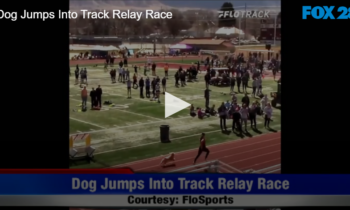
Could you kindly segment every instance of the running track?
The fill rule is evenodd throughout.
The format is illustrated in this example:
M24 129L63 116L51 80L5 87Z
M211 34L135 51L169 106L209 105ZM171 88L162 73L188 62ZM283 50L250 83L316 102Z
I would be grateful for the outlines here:
M207 161L214 160L219 160L239 170L243 171L251 169L256 170L262 169L277 165L281 163L281 134L279 133L270 133L255 137L238 140L215 145L209 146L210 154ZM187 151L179 152L175 154L176 161L174 166L163 168L158 165L164 156L142 160L125 164L119 165L112 167L130 167L136 172L167 172L179 169L192 165L194 159L197 154L197 149L193 149ZM197 164L204 162L204 153L198 158ZM276 171L275 173L280 173L280 171Z

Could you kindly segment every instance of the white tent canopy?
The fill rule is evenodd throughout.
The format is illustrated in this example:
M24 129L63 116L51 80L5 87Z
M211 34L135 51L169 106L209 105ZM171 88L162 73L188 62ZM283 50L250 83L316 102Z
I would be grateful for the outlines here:
M129 44L125 43L125 44L120 45L119 48L122 49L126 48L129 49L141 49L141 47L142 49L141 44Z
M219 28L215 33L217 35L244 35L244 32L241 30L237 28L233 27L221 27L223 28Z
M169 47L171 49L187 49L190 47L188 45L184 44L176 44Z
M95 46L92 50L107 51L119 51L119 48L112 46Z
M118 51L120 50L116 47L112 46L108 46L92 45L70 45L70 50L73 51L90 51L94 50L103 51Z
M89 51L93 49L93 46L85 45L70 45L69 47L71 51Z

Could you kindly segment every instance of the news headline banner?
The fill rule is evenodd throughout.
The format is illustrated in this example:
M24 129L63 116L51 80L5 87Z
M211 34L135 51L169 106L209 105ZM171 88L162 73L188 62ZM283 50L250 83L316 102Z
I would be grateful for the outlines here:
M350 175L289 175L233 174L110 174L96 173L92 174L72 173L67 172L59 174L25 174L0 174L0 205L11 206L40 206L103 207L167 207L171 206L178 207L205 207L209 205L219 207L263 207L310 206L345 206L350 205Z
M149 19L172 19L173 15L172 12L148 10L142 11L137 11L125 10L127 11L119 10L102 10L97 12L95 11L91 11L83 9L78 12L72 11L63 11L59 10L56 12L50 11L52 12L38 12L23 10L22 12L12 11L13 12L8 11L0 10L0 20L5 19L13 21L17 21L19 19L34 19L43 21L57 18L60 19L77 19L80 15L84 19L130 19L138 21L142 18Z

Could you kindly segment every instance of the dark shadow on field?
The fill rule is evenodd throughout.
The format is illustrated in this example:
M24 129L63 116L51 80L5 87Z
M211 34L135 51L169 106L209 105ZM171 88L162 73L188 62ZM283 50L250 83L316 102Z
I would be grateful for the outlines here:
M162 166L162 168L165 168L176 167L176 164L174 163L172 164L170 164Z
M268 128L268 131L273 132L279 132L277 130L270 128Z
M221 134L230 135L231 133L231 131L229 130L225 130L221 132L223 133Z
M241 133L234 131L232 131L235 135L241 138L244 138L245 136L242 131L242 133Z
M245 136L249 137L253 137L254 136L250 133L248 133L250 132L246 130L244 133Z
M252 128L253 131L258 134L262 134L262 132L256 128Z

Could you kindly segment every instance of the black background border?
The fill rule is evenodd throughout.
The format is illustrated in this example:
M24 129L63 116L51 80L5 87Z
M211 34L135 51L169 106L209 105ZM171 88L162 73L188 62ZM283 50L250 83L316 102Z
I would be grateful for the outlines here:
M350 20L302 20L302 5L318 6L309 2L289 1L282 1L282 19L283 77L282 146L282 174L299 174L303 173L320 174L339 174L350 173L349 160L349 138L346 134L348 109L345 95L348 91L347 77L341 75L349 69L349 57L346 49L350 43L343 42L336 44L337 40L348 40L347 28ZM69 20L19 20L15 22L8 20L0 20L2 29L1 38L3 44L1 52L2 62L2 77L4 82L9 84L3 84L3 99L1 104L3 109L2 124L3 134L1 144L3 149L0 153L0 168L69 168L68 155L69 109L69 83L67 69L69 65L68 57L69 47ZM18 11L19 13L25 9L33 11L64 11L69 9L69 0L64 0L46 2L8 1L2 3L1 9L5 11ZM39 101L35 95L49 95L45 101ZM17 86L16 95L12 94L11 90L14 82ZM40 65L34 65L34 59L40 59ZM318 1L319 5L329 5L329 1L324 4ZM57 209L68 210L68 208L53 208ZM46 50L49 41L50 49ZM23 68L24 63L30 65Z

